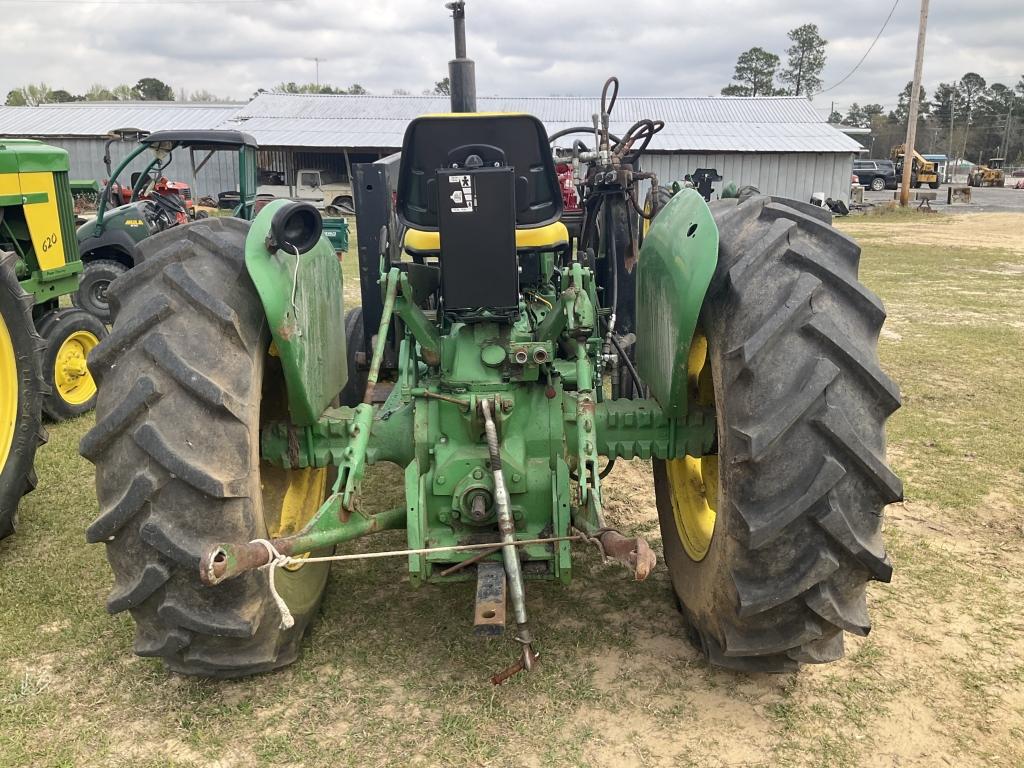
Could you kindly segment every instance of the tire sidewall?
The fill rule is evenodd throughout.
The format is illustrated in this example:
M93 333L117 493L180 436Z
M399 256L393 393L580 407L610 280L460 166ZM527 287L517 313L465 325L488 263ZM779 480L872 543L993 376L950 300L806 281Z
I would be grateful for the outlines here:
M366 372L357 365L356 356L359 352L364 350L365 333L362 306L351 309L347 312L345 318L347 381L339 396L340 405L353 407L362 402L367 379Z
M729 492L727 481L729 456L728 431L729 417L722 387L715 386L715 417L720 469L715 523L708 551L700 561L693 560L682 546L672 506L672 492L668 481L666 461L653 461L656 498L665 500L657 505L662 532L665 561L682 608L691 623L713 633L721 645L723 640L717 621L723 601L734 604L736 597L732 583L731 568L736 559L732 551L735 542L731 535ZM720 333L716 330L717 309L715 302L706 300L701 316L708 345L708 363L712 368L712 377L715 382L722 381L719 348Z
M24 294L12 271L0 265L0 310L14 349L17 378L18 395L14 434L7 459L0 471L0 538L12 533L15 527L18 502L30 488L30 481L36 450L40 438L42 388L37 351L40 342L32 324L30 312L22 304Z
M282 629L281 647L293 639L297 644L319 607L330 571L330 562L306 564L295 570L277 569L275 576L275 587L295 618L295 625L289 629ZM269 532L267 528L262 479L262 465L260 453L260 440L261 418L259 410L248 419L250 427L251 469L249 475L249 495L253 502L254 525L252 538L269 539ZM268 355L264 354L254 358L254 378L262 383L269 372L267 362ZM265 322L256 349L268 350L271 339L268 327ZM333 553L334 547L312 551L310 556L326 556ZM328 471L328 488L334 480L334 472ZM255 295L256 290L250 281L246 281ZM198 572L192 576L198 580ZM283 378L279 386L284 387ZM268 617L269 622L275 617Z

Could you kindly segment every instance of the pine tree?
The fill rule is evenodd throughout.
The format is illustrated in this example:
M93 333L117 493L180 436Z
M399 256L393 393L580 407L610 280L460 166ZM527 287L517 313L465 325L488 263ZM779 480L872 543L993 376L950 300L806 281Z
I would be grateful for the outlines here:
M773 85L780 61L778 56L759 47L754 47L739 55L732 80L737 81L722 89L722 95L731 96L755 96L778 95L782 92Z
M814 24L804 24L790 31L787 35L793 44L787 49L788 63L778 76L781 82L789 84L791 93L797 96L804 95L809 98L821 87L822 81L820 75L826 63L825 49L827 42L819 33L818 27Z

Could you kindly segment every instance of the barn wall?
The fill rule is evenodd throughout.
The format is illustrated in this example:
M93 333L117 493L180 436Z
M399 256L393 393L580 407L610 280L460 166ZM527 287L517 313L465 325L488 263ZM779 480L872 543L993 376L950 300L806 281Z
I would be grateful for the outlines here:
M675 181L682 181L685 176L699 168L715 168L724 179L715 186L719 190L733 180L738 186L752 184L765 193L806 201L816 192L822 192L828 197L849 201L853 153L724 153L720 154L647 154L642 161L644 169L654 171L662 185L668 185Z
M853 153L777 153L661 154L646 154L643 161L644 169L656 172L661 184L670 184L699 168L715 168L724 177L717 189L734 180L738 185L753 184L763 192L805 201L815 192L823 192L826 196L848 201ZM318 167L332 177L344 177L344 159L340 152L308 152L298 148L272 147L259 151L259 164L262 169L290 170L296 167ZM89 138L50 138L45 139L46 143L64 148L70 153L71 178L104 180L107 174L102 162L105 140ZM216 196L219 192L237 189L237 158L232 152L218 152L199 173L196 194ZM188 153L178 150L165 176L185 182L190 182ZM118 142L111 146L112 163L115 167L135 146L133 142ZM353 152L350 157L352 164L376 159L376 154ZM143 170L146 159L143 154L128 171Z
M61 138L47 137L42 140L47 144L63 148L70 153L70 179L81 180L94 179L102 183L108 176L103 161L105 140L90 138ZM237 189L237 155L233 152L216 152L197 175L197 190L193 190L193 196L210 195L214 197L220 192ZM164 173L169 179L191 183L191 171L187 149L173 152L172 162ZM111 144L112 170L137 146L134 142L127 141ZM121 177L127 182L132 172L144 170L152 156L147 152L137 158ZM206 153L196 152L197 162L201 162Z

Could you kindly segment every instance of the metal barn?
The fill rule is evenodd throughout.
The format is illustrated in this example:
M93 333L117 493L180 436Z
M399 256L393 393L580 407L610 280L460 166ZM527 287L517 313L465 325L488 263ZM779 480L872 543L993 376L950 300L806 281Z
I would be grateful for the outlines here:
M0 107L0 142L3 137L35 138L68 151L70 156L70 179L104 181L108 177L103 159L108 136L112 131L129 129L148 132L171 129L215 129L239 110L241 105L233 104L130 102L74 102L33 107ZM237 187L236 157L231 153L216 153L198 175L196 195L213 195ZM165 175L187 182L192 178L187 156L173 159ZM113 169L137 146L133 140L115 141L109 146ZM144 170L143 158L138 158L128 172Z
M859 143L822 120L808 100L801 97L619 97L613 112L612 133L623 132L636 120L647 117L666 121L666 127L652 142L647 170L654 170L665 185L699 168L717 168L725 183L753 184L766 193L806 200L816 191L834 198L849 200L852 159L863 149ZM356 154L371 159L399 150L407 122L420 114L449 111L448 98L429 96L333 96L266 93L241 108L227 123L255 136L261 147ZM478 97L478 110L525 112L538 116L551 133L571 126L590 126L597 99L587 97Z
M0 136L36 137L69 150L73 178L104 179L106 174L102 160L106 134L115 129L220 128L240 129L253 135L260 145L259 168L291 175L299 168L319 168L330 182L349 178L352 163L370 161L399 150L407 123L419 114L448 111L448 97L424 96L320 95L263 93L244 105L149 103L79 103L24 107L0 107ZM848 201L853 157L864 148L856 141L822 119L803 97L620 97L613 110L612 132L623 132L636 120L647 117L664 120L667 126L651 143L647 170L655 170L662 184L669 184L700 168L716 168L725 183L753 184L766 193L806 200L815 192ZM479 110L527 112L541 118L550 133L572 126L589 126L596 106L595 97L478 97ZM196 194L213 194L236 187L233 158L226 154L202 170ZM172 170L182 181L189 178L188 161L177 160ZM114 163L130 149L128 144L112 145Z

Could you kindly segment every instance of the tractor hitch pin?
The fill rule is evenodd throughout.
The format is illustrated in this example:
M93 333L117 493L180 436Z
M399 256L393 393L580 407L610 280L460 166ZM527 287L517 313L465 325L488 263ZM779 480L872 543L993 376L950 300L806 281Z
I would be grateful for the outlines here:
M516 547L515 528L509 505L508 494L503 475L497 431L491 412L492 406L490 399L481 398L480 409L484 422L487 443L495 489L494 495L502 544L502 553L514 615L517 626L516 640L522 645L521 659L508 668L490 679L497 686L521 670L531 671L537 658L532 648L532 638L527 621L525 601L525 586Z

